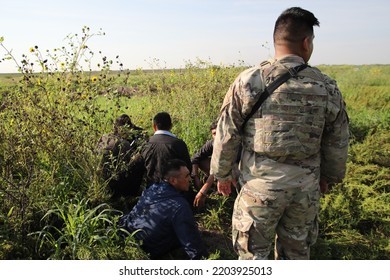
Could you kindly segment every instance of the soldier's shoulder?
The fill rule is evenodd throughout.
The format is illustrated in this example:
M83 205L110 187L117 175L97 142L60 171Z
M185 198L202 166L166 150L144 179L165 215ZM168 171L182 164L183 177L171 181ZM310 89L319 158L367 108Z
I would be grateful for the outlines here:
M239 79L243 81L249 81L257 79L260 77L260 68L261 70L260 66L253 66L241 72L238 76Z
M331 84L336 84L336 81L330 77L326 74L322 72L319 68L312 66L311 66L304 70L306 74L310 75L311 73L311 77L315 78L324 82L324 83Z
M253 66L241 72L238 76L236 80L236 83L238 83L242 85L250 85L250 87L248 88L255 89L262 89L263 87L263 81L261 73L261 67L259 66Z

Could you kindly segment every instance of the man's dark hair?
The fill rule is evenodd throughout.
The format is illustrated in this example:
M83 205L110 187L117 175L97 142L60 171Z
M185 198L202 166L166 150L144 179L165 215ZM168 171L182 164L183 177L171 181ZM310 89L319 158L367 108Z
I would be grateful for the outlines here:
M132 122L131 121L130 117L126 114L123 114L116 118L114 125L114 133L117 133L118 131L118 127L128 125L131 129L134 126Z
M301 41L306 37L313 35L313 26L319 26L319 22L317 18L310 12L299 7L293 7L286 10L280 15L276 21L274 31L273 37L275 42L282 42L295 43Z
M160 112L156 114L153 119L153 122L156 126L158 130L170 130L172 127L172 123L170 115L166 112Z
M182 166L187 167L186 163L182 160L178 159L171 159L173 160L168 160L161 168L161 172L163 180L164 179L168 179L168 178L173 176L174 177L178 176L180 172L180 170Z
M210 131L217 128L218 121L213 121L210 126L210 128L209 126Z

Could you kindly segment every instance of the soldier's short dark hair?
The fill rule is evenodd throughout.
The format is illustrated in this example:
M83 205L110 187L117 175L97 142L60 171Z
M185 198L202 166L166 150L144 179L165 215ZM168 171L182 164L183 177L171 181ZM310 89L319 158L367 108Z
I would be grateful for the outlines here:
M284 41L292 43L298 42L302 40L306 37L313 35L313 26L319 26L319 22L312 12L306 10L299 7L293 7L286 10L280 15L276 21L274 31L273 38L274 36L274 42L280 41Z
M153 122L156 126L158 130L170 130L172 127L172 121L170 116L169 113L165 112L160 112L156 114L153 119Z

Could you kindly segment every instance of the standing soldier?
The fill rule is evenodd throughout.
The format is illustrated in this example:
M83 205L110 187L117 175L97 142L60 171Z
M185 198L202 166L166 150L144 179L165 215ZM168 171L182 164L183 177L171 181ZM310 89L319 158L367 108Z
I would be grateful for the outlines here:
M211 172L218 180L218 192L228 196L231 191L231 184L240 184L241 191L235 202L232 221L233 233L233 245L240 259L267 259L275 241L275 259L310 259L310 246L315 243L318 232L317 216L319 209L320 192L327 193L328 184L342 181L345 175L349 134L348 119L343 99L336 82L313 67L308 67L298 73L291 71L292 67L306 64L312 55L314 35L313 26L319 26L318 20L311 12L297 7L286 9L275 22L274 35L275 58L242 72L231 86L225 97L217 129L211 164ZM292 72L292 77L277 88L271 96L266 99L252 117L245 121L263 90L287 71ZM231 168L236 158L236 152L242 142L243 146L240 165L240 177L237 183L232 177Z

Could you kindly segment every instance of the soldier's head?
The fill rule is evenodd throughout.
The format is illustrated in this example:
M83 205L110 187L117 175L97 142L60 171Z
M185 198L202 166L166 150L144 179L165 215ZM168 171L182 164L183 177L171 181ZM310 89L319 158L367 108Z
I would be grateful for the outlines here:
M166 112L160 112L156 114L153 119L153 127L155 131L158 130L163 130L170 131L172 127L172 121L170 115Z
M163 180L167 182L174 187L177 191L181 192L190 190L189 189L190 181L191 179L189 170L187 167L185 162L179 159L174 159L167 161L167 163L163 165L161 172Z
M319 26L319 20L310 12L298 7L293 7L286 10L280 15L276 21L273 35L275 50L275 56L282 56L288 54L295 54L301 56L306 63L310 59L313 49L313 43L314 35L313 26Z

